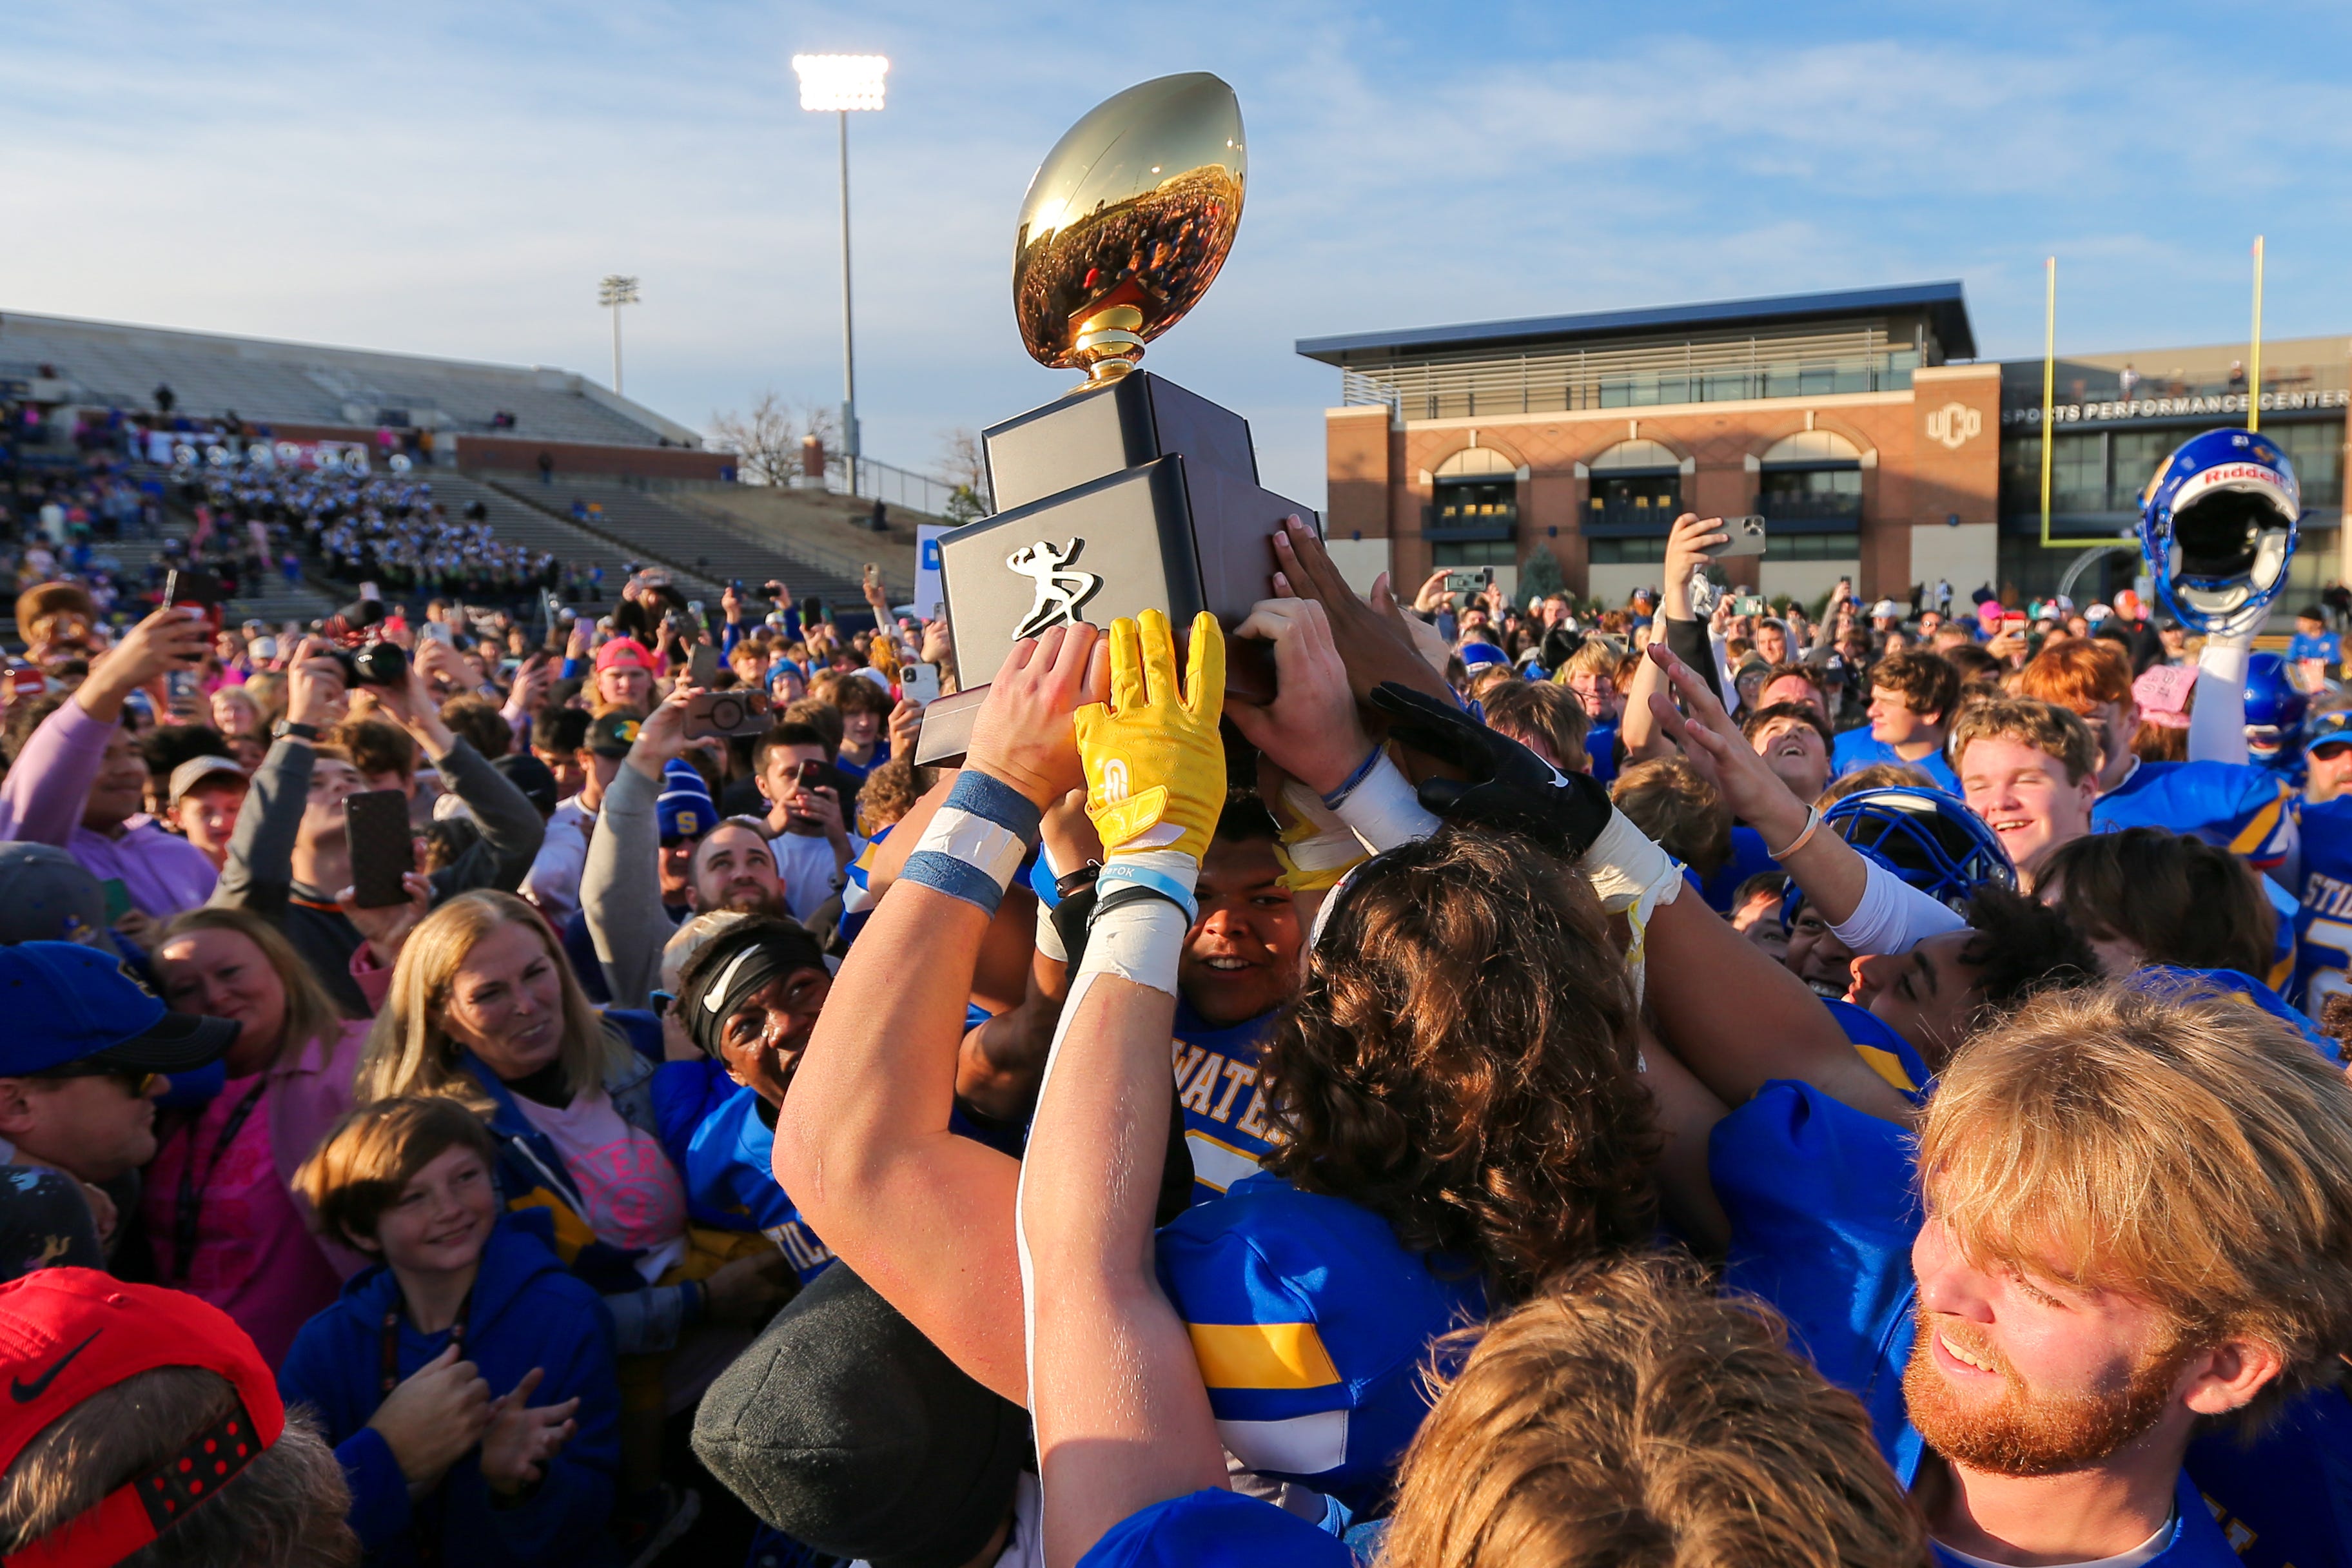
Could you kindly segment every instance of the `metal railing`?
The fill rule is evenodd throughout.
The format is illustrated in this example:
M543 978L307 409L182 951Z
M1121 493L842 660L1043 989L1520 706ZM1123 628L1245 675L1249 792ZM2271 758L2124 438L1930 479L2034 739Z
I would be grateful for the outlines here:
M1654 527L1662 533L1668 529L1682 509L1675 500L1660 500L1645 503L1640 500L1608 500L1595 498L1585 510L1585 522L1618 528L1632 526Z
M1449 504L1425 503L1422 509L1424 532L1431 530L1450 531L1470 530L1484 531L1492 536L1506 536L1517 527L1519 509L1512 502L1486 503Z
M1906 389L1921 357L1916 348L1895 346L1874 326L1853 331L1780 337L1741 336L1657 346L1600 347L1567 352L1465 356L1451 360L1398 360L1386 364L1342 368L1343 403L1352 405L1385 405L1402 420L1823 395Z

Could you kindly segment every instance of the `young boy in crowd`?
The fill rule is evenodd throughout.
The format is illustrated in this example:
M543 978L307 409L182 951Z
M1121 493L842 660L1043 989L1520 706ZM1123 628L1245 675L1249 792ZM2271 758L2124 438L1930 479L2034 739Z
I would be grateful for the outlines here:
M397 1096L348 1115L295 1178L325 1233L380 1261L347 1284L342 1299L303 1327L278 1377L285 1399L315 1409L352 1486L351 1522L374 1563L593 1564L618 1561L607 1526L614 1497L619 1402L611 1320L595 1290L569 1273L525 1220L502 1215L491 1176L496 1153L487 1127L453 1098Z

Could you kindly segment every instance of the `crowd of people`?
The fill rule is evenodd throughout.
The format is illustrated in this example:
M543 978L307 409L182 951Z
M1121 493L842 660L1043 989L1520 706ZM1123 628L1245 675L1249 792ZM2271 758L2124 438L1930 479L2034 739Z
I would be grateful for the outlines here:
M2283 652L2255 650L2263 606L2206 584L1957 616L1937 596L1763 614L1717 590L1714 519L1675 523L1659 590L1598 615L1562 597L1352 591L1299 519L1269 538L1268 595L1242 621L1070 623L990 656L967 755L919 767L918 667L961 684L943 624L811 620L780 582L697 617L656 573L632 575L612 616L530 632L394 601L283 636L216 626L182 605L126 618L26 590L29 683L11 683L0 794L0 1331L16 1382L0 1437L0 1553L16 1563L1431 1565L2315 1564L2352 1561L2336 1497L2352 1454L2343 1359L2352 1352L2352 720L2331 613L2315 606ZM1271 647L1271 699L1225 691L1228 637ZM2222 476L2203 496L2273 507L2264 479Z

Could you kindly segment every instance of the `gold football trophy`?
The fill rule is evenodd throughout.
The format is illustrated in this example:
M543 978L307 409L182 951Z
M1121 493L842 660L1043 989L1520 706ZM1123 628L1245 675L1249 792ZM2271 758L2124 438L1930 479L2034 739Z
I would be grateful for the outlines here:
M1046 366L1085 368L1093 383L1112 381L1134 369L1147 343L1182 318L1203 296L1231 249L1243 209L1247 159L1238 102L1228 84L1205 72L1150 80L1115 95L1087 114L1058 141L1034 176L1024 201L1015 242L1013 289L1015 319L1029 353Z
M1230 630L1269 589L1270 534L1291 514L1315 521L1315 512L1259 488L1247 425L1237 416L1136 367L1147 345L1198 304L1231 251L1244 204L1247 155L1238 102L1227 83L1204 72L1144 81L1102 102L1064 134L1034 175L1022 206L1012 279L1014 316L1028 353L1047 367L1085 369L1087 379L1055 402L986 430L983 438L996 513L940 540L942 584L961 668L970 676L992 673L1013 643L1066 623L1108 620L1160 607L1185 637L1195 612L1207 607ZM924 763L961 755L984 687L943 699L927 710L916 756ZM1246 645L1229 650L1228 686L1248 695L1271 692L1271 664Z

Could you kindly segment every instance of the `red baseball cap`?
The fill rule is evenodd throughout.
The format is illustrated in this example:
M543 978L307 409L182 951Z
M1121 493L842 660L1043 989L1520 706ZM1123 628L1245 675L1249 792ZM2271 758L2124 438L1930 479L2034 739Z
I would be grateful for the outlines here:
M593 668L600 673L612 668L626 668L638 669L658 676L660 670L653 654L635 638L624 637L608 641L596 653Z
M36 1437L87 1399L141 1373L165 1367L193 1367L215 1373L232 1384L239 1405L154 1470L126 1481L96 1504L6 1558L7 1568L109 1568L152 1542L184 1512L215 1494L284 1432L284 1408L273 1377L251 1340L226 1313L185 1292L123 1282L98 1270L58 1268L37 1271L0 1286L0 1363L11 1370L10 1398L0 1405L0 1473L11 1466Z

